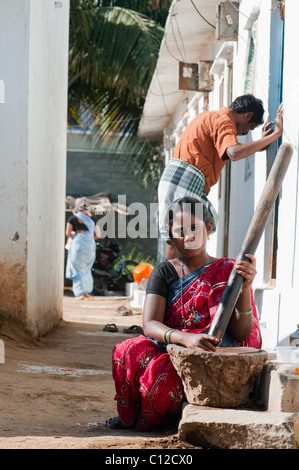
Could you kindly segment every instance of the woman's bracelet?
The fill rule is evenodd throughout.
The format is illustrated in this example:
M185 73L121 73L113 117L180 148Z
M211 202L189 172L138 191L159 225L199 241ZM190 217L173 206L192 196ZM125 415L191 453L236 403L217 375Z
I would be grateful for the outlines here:
M243 312L239 310L235 307L236 314L237 313L240 315L244 316L252 314L253 308L251 307L249 311L245 312Z
M166 345L170 344L170 338L171 334L176 330L172 328L167 328L169 329L166 329L163 335L163 340Z

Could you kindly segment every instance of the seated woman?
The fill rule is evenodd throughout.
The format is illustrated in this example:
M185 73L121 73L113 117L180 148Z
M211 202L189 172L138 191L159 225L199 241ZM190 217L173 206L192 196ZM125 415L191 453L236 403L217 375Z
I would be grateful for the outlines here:
M106 425L111 428L134 428L140 431L150 430L163 424L170 415L180 414L183 398L183 386L166 350L167 344L172 343L186 347L214 351L219 344L219 339L207 333L220 301L231 271L235 263L233 259L225 258L217 259L210 256L206 250L207 239L212 229L212 220L205 206L192 198L185 197L175 202L169 210L169 231L171 243L182 253L180 257L161 263L154 268L148 282L143 314L143 325L144 335L129 339L115 346L113 353L113 377L115 382L117 406L119 416L106 421ZM251 285L256 274L256 261L254 256L247 254L248 261L242 261L236 264L237 272L245 278L242 289L220 347L248 346L261 349L261 338L256 309L254 304Z

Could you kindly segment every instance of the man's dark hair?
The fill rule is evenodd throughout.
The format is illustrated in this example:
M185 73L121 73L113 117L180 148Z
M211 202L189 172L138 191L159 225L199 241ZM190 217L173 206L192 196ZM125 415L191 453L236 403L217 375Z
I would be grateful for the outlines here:
M233 101L229 107L233 112L240 114L248 112L252 112L254 113L250 122L253 122L259 125L263 123L263 119L264 111L263 102L259 99L250 94L246 94L238 97Z

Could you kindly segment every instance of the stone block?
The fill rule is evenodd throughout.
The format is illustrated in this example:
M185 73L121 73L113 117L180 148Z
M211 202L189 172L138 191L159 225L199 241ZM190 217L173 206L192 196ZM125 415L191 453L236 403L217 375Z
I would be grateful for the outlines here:
M179 435L182 440L189 443L203 448L218 449L291 449L298 448L299 438L299 414L293 413L271 412L265 412L246 410L238 410L209 408L205 406L200 406L185 404L182 417L179 426Z
M299 374L296 374L296 364L278 364L274 369L273 367L270 373L269 394L268 411L294 412L299 412Z
M197 349L184 348L177 345L171 344L167 348L174 366L178 374L182 380L187 401L191 404L198 405L213 406L223 408L234 408L246 404L249 400L250 392L255 381L259 375L267 359L268 355L266 351L249 348L217 348L216 352L210 352Z
M295 449L299 449L299 415L296 417L294 421L294 443Z

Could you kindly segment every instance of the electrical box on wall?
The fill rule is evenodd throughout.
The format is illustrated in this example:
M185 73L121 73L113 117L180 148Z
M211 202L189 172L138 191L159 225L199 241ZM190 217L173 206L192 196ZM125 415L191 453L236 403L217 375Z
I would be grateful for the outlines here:
M212 91L213 87L213 78L209 74L211 66L213 62L208 60L204 60L197 63L191 63L179 62L179 69L178 86L180 90L197 91L208 92Z
M191 63L179 62L178 81L178 86L179 90L185 90L196 91L198 87L198 69L197 64Z
M219 3L217 7L217 23L216 21L217 29L217 39L224 39L237 40L238 34L239 5L239 2L224 1Z

